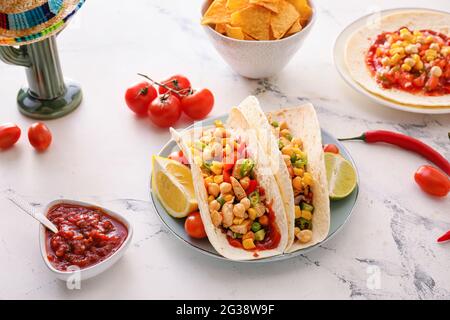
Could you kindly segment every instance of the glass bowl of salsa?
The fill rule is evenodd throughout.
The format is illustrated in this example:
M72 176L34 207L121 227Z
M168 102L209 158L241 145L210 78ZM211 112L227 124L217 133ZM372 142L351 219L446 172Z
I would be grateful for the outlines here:
M88 203L71 200L56 200L47 205L44 212L47 218L57 226L59 233L54 233L40 225L40 246L43 259L49 269L60 279L66 280L78 272L81 280L86 280L99 274L111 267L121 258L130 244L133 233L133 228L129 220L124 216L110 210Z

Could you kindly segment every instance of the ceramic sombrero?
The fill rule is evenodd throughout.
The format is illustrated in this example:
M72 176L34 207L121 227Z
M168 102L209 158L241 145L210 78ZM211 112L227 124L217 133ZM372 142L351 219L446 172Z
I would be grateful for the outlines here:
M55 34L62 30L70 19L79 9L83 5L86 0L0 0L0 46L5 46L22 45L42 40Z

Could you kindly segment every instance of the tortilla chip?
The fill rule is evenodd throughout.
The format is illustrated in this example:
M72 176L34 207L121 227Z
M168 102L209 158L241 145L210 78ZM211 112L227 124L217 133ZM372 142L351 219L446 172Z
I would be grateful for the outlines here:
M253 4L261 6L266 8L271 11L275 13L278 13L279 11L279 6L280 0L250 0L250 4Z
M226 7L229 11L234 12L241 9L245 8L249 4L249 0L228 0L226 4Z
M255 5L251 5L241 10L236 12L231 15L231 25L241 27L243 31L252 37L258 40L270 40L270 29L271 11L263 7Z
M201 24L205 25L210 24L225 24L230 22L230 14L226 7L227 0L214 0L203 16Z
M312 15L312 9L309 5L307 0L286 0L289 2L295 7L300 15L300 23L304 28L306 25L309 21Z
M228 25L225 25L226 29L226 35L229 37L240 40L244 40L245 38L242 28L238 27L234 27L230 25L226 24Z
M282 0L279 7L280 9L278 14L272 14L271 23L271 28L273 35L275 39L279 39L283 37L286 33L300 17L300 15L292 4L284 0Z
M216 24L215 27L215 31L219 33L224 34L226 33L226 24Z
M302 30L302 27L300 23L300 19L297 19L291 27L287 32L285 35L286 36L299 32Z
M245 33L244 34L244 40L255 41L256 41L258 40Z

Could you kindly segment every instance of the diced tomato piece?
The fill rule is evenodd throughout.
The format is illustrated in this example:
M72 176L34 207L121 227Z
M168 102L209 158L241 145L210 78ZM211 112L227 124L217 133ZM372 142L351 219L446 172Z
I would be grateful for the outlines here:
M413 80L413 85L418 88L423 88L425 84L426 77L426 73L422 73L421 75Z
M247 195L248 195L255 191L258 185L257 181L253 179L251 180L250 180L248 188L246 190Z
M434 76L431 76L428 80L426 84L426 89L430 91L434 90L438 85L439 83L439 78Z
M231 172L226 170L223 170L223 181L229 183L231 183L230 176L231 178Z

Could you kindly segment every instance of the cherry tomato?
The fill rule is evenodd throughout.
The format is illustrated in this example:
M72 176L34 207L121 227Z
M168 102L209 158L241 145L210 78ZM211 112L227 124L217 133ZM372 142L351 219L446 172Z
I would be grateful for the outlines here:
M324 152L328 152L332 153L339 154L339 149L336 145L332 144L326 144L325 146L324 144L323 150L324 148Z
M36 150L41 151L45 151L50 145L52 141L52 135L50 131L46 125L42 123L38 122L39 123L35 123L29 128L28 132L28 136L30 143Z
M7 149L13 146L19 139L21 135L21 129L16 125L12 123L7 123L0 125L0 149Z
M185 221L185 230L191 238L192 237L198 239L202 239L206 237L207 237L201 217L199 212L194 212L189 214Z
M188 94L190 90L191 86L189 79L184 76L180 75L175 75L162 82L164 85L172 89L177 91L181 91L181 94ZM159 88L159 93L162 94L166 93L169 91L167 89L161 86ZM178 94L174 94L179 98L181 97Z
M148 114L152 122L159 127L166 128L171 126L177 122L181 115L181 107L179 99L172 95L163 95L151 102L148 108Z
M176 151L172 153L168 156L169 159L174 160L186 165L189 163L181 150L180 151Z
M209 89L201 89L203 90L196 91L182 98L181 103L182 108L183 112L191 118L195 120L200 120L205 118L211 111L214 105L214 97L212 93Z
M141 82L131 87L126 91L125 95L125 99L126 103L130 109L138 115L143 116L147 115L148 106L157 96L157 92L155 88L151 84L147 82Z
M432 166L427 165L423 165L415 172L414 178L416 182L423 191L431 195L439 197L445 197L449 193L450 189L450 180L443 172Z

